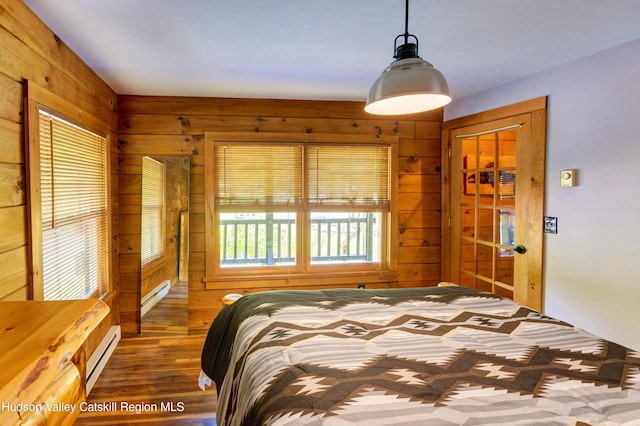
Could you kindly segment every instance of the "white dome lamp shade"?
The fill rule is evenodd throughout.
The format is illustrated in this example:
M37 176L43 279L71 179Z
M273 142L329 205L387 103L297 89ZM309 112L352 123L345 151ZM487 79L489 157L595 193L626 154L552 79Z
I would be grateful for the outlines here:
M372 86L366 101L365 111L372 114L383 115L398 115L422 112L442 107L450 102L448 83L442 73L431 64L418 56L418 39L413 35L408 33L408 0L406 0L405 27L405 33L397 36L394 42L395 60L382 73ZM400 37L404 37L404 43L397 47L397 42ZM409 43L410 36L414 39L415 43Z

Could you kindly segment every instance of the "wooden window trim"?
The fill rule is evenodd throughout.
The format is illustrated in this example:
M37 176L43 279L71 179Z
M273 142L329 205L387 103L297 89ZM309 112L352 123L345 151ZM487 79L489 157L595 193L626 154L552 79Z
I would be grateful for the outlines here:
M366 135L269 133L265 132L205 132L204 143L205 173L205 276L203 280L208 288L215 288L222 282L253 282L260 280L266 285L282 287L297 282L301 285L320 282L328 280L332 282L393 281L397 278L397 237L394 231L397 227L397 209L398 185L397 178L398 136L385 136L373 137ZM215 178L214 155L215 143L226 142L272 143L276 141L280 143L319 144L364 144L376 144L389 146L391 159L390 176L390 199L389 212L383 215L383 248L380 265L373 268L368 265L305 265L309 249L303 244L298 244L298 255L301 260L296 267L292 267L285 272L286 267L273 268L263 267L248 272L220 270L219 261L218 227L214 192ZM297 224L299 236L307 224L304 214Z
M83 110L67 100L60 97L30 81L24 80L24 84L25 136L25 148L28 166L27 175L27 189L29 234L27 239L30 243L29 259L31 267L30 298L34 300L44 300L42 249L42 217L40 183L40 156L39 113L41 109L53 112L59 117L71 123L75 123L86 129L99 134L105 138L107 150L106 163L106 185L107 199L111 193L111 169L108 155L111 144L111 128L107 123ZM112 231L111 226L111 203L107 201L107 260L108 272L111 276ZM111 279L109 277L105 291L101 296L102 300L108 298L112 290Z

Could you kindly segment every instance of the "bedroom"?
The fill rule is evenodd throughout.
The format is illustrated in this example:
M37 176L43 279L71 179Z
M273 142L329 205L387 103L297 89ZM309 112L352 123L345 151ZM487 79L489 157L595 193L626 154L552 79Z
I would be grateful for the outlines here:
M420 182L430 183L428 190L408 190L421 193L419 214L411 214L412 207L399 208L399 223L431 244L422 250L420 245L404 249L406 282L434 284L440 280L440 199L438 194L441 122L543 96L548 96L546 215L559 217L558 234L545 236L544 260L544 312L636 349L640 349L640 342L636 327L640 286L633 273L639 257L633 241L639 238L634 212L640 208L636 185L637 180L640 89L636 79L640 46L637 35L632 41L452 102L441 116L433 113L400 123L402 128L415 125L418 134L405 142L406 151L398 154L406 161L413 156L421 158L425 172L401 177L411 189ZM115 188L127 177L117 175L117 141L126 140L126 148L136 154L193 156L192 207L200 210L191 225L192 232L204 232L202 179L204 163L192 150L201 148L197 141L184 141L184 134L198 134L218 123L219 130L240 129L253 132L257 127L277 131L279 126L302 131L310 126L320 133L324 127L332 132L354 133L354 123L367 122L355 129L370 133L377 125L385 133L393 133L396 120L367 118L360 107L349 102L264 101L244 99L242 103L218 100L203 104L195 99L172 99L162 102L115 93L48 31L22 3L2 1L2 121L3 142L2 177L6 189L1 214L0 286L3 298L27 299L30 270L27 251L25 194L22 189L25 177L21 135L22 79L34 80L58 94L73 93L81 107L98 116L105 117L112 128L112 184ZM128 263L123 249L128 222L126 208L114 209L113 248L120 253L120 262L113 261L114 288L120 291L110 304L112 322L121 324L124 334L137 332L137 287L139 278L125 268ZM189 323L193 331L204 330L219 307L219 293L212 297L202 285L189 293ZM202 279L204 242L202 235L191 238L191 281L199 283ZM579 185L574 188L560 188L558 175L562 169L579 169ZM140 137L145 128L161 129L167 137L155 135ZM124 204L115 192L110 200L113 206ZM383 67L391 58L382 54L379 67ZM282 116L291 117L286 124L279 120ZM429 37L415 31L421 40ZM401 29L393 26L393 36Z

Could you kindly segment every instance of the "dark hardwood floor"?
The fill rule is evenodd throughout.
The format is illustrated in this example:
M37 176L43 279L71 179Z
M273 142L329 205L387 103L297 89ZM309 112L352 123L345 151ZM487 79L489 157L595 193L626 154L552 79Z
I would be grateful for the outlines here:
M141 335L145 337L158 336L175 336L188 334L188 283L181 282L174 285L166 296L147 313L142 319L141 329L142 331Z
M189 335L187 331L187 283L180 283L143 318L141 336L122 339L87 399L88 408L105 408L103 412L82 411L75 425L112 425L141 424L166 425L215 425L216 395L214 385L203 392L198 386L198 377L200 369L200 356L205 335Z

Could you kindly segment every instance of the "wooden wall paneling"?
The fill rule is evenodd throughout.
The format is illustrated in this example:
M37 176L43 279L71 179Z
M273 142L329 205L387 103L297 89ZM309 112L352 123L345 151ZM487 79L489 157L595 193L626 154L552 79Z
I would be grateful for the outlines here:
M439 211L425 210L416 210L412 211L398 211L398 226L400 230L405 230L411 228L426 228L433 227L433 221L441 219Z
M17 248L13 248L0 253L0 299L20 289L26 284L23 280L27 275L27 267L28 255L26 246L22 246Z
M110 152L109 159L109 171L111 175L109 188L110 194L110 213L112 218L111 223L111 252L110 282L111 292L102 299L110 308L109 315L101 322L101 326L96 329L91 335L88 341L86 351L87 356L91 356L90 355L113 325L120 323L120 301L119 297L120 285L120 265L119 261L120 247L119 199L117 194L119 193L119 181L118 183L119 169L117 151L117 130L113 125L115 118L115 114L111 113L109 121L111 126L109 130ZM108 105L115 108L117 99L114 92L110 91L106 96Z
M15 80L28 79L34 81L57 95L75 100L78 104L82 104L86 111L96 116L109 118L108 124L113 128L117 127L115 112L117 108L117 94L104 82L58 37L23 3L10 0L0 0L0 10L5 17L1 25L6 29L11 42L0 39L0 46L8 48L17 59L26 59L27 63L13 63L18 72L12 76Z
M29 287L28 278L24 275L25 279L18 284L19 281L16 276L15 283L13 287L17 289L3 297L1 301L24 301L30 299L30 291ZM10 285L12 281L6 281L2 284Z
M119 254L125 254L140 253L140 246L141 242L137 235L138 234L120 234L118 241L119 241Z
M434 259L439 259L440 246L433 246L407 247L403 246L398 248L398 255L402 260L402 264L414 264L416 263L421 264L433 262L435 264Z
M5 69L6 74L18 81L22 79L32 81L60 97L73 100L77 104L87 108L87 112L98 117L106 117L112 126L115 114L115 108L109 108L105 106L96 97L92 91L88 91L81 87L64 71L54 66L50 61L50 57L43 57L15 37L0 28L0 56L12 57L11 66ZM87 67L87 72L91 72ZM96 78L96 82L100 80Z
M0 232L3 236L0 240L0 300L25 300L29 298L30 294L27 253L26 248L28 242L27 235L25 186L26 182L25 173L22 125L22 84L0 73L0 147L0 215Z
M441 194L440 189L440 140L437 139L442 127L440 122L416 122L416 139L401 139L400 151L398 213L398 278L401 286L436 285L439 280L440 270L440 257L434 254L440 251L441 240L440 217Z
M436 285L440 280L440 263L430 262L432 263L406 263L398 265L398 281L400 287L433 286Z
M166 274L165 265L163 259L149 265L145 265L141 270L141 298L143 298L151 291L161 282L162 282Z
M440 179L439 175L413 175L401 174L398 179L399 183L399 192L404 193L425 193L432 192L436 193L439 192L440 184Z
M0 208L0 223L7 227L4 228L0 242L0 253L11 249L15 247L25 246L27 241L26 209L24 205L15 206Z
M363 120L356 122L351 119L301 118L277 118L264 115L259 117L230 117L175 115L119 114L120 135L134 134L153 135L191 135L200 134L206 131L234 132L241 131L297 133L318 133L333 134L338 133L370 135L381 134L399 134L400 123L396 121ZM120 137L126 140L126 135Z
M428 228L399 228L399 232L398 245L404 247L427 246L440 246L441 238L441 230L432 226Z
M398 210L417 210L421 209L428 210L438 210L440 202L441 196L439 192L427 192L423 193L415 192L403 192L399 198L398 203Z
M119 136L119 151L121 155L146 155L150 152L157 156L187 156L198 155L202 150L203 145L201 135L181 134L176 135L154 134L133 134L121 133Z
M118 163L119 173L118 177L119 227L119 306L122 335L134 335L140 332L141 283L142 279L140 260L141 208L141 185L142 155L126 155L121 152L121 143L118 142Z
M82 105L74 103L75 99L64 98L33 82L24 82L25 88L25 109L29 108L25 116L29 121L25 121L25 130L29 130L26 139L26 148L30 155L28 159L30 195L31 200L29 212L30 222L30 242L32 287L34 299L42 299L42 280L40 235L41 231L39 193L39 162L38 119L40 106L43 105L91 128L106 136L108 142L112 143L113 132L108 123L112 121L111 114L106 118L93 115L85 110ZM114 158L109 150L106 160L107 173L113 173L113 167L110 162ZM107 214L111 216L117 211L111 204L112 197L108 194ZM113 231L110 227L109 232L108 250L111 256ZM107 179L107 191L111 195L111 188L112 174ZM115 287L110 283L110 288Z
M401 138L401 141L399 155L402 157L419 157L439 158L439 149L440 139L410 138Z
M12 79L7 76L0 73L0 118L15 123L22 123L22 86L21 82Z
M24 187L25 183L24 164L6 164L0 162L0 176L3 176L0 180L0 207L23 205L25 204L25 194Z
M0 297L2 301L15 300L21 301L28 300L30 296L29 277L26 268L18 262L25 261L25 249L14 249L12 251L0 254L0 268L4 268L5 265L13 266L13 268L4 269L0 278Z
M119 111L126 114L138 114L142 113L151 115L172 114L228 116L254 116L268 115L274 117L309 117L365 119L372 119L371 115L365 112L361 103L345 101L325 101L317 103L300 100L270 99L222 98L153 96L126 96L125 102L119 104ZM411 115L411 120L442 123L442 110L434 110L427 112Z
M365 113L360 102L317 102L289 100L130 96L119 96L118 101L119 113L119 153L133 155L191 155L190 203L189 330L193 333L205 330L221 307L220 297L229 292L243 292L280 287L280 283L267 281L238 283L231 282L221 283L219 288L206 288L203 282L205 263L205 204L204 191L205 181L203 135L204 131L301 133L326 133L399 136L397 175L399 190L396 244L401 255L398 260L398 286L436 285L440 274L440 146L442 110L402 117L376 117ZM334 276L326 286L335 286L337 281ZM121 223L122 230L130 229L129 225ZM310 288L309 283L301 283L301 288ZM290 282L287 288L293 288L294 284Z
M110 149L111 153L110 164L111 177L110 182L111 235L112 243L111 284L112 292L103 299L111 308L110 320L92 336L91 341L100 340L108 326L119 322L118 291L119 286L118 237L119 222L117 214L118 171L117 164L117 95L87 65L44 25L22 1L0 0L0 146L0 235L0 300L26 300L32 297L30 285L32 271L27 249L29 242L27 221L28 213L28 199L26 193L26 165L23 124L23 113L24 81L29 80L109 125ZM87 348L92 349L96 345L90 344Z
M2 150L0 150L0 163L11 164L17 164L24 165L24 149L22 148L23 138L23 134L22 125L8 120L0 118L0 141L2 144Z
M140 216L141 206L123 204L121 208L125 213L120 214L120 223L121 238L130 241L139 240L141 223L140 222ZM133 249L137 247L139 251L139 244L134 244L126 251L131 253Z
M418 139L425 139L440 140L441 136L442 128L442 110L437 110L432 112L435 116L438 112L439 114L436 116L429 120L419 120L415 122L415 137Z

